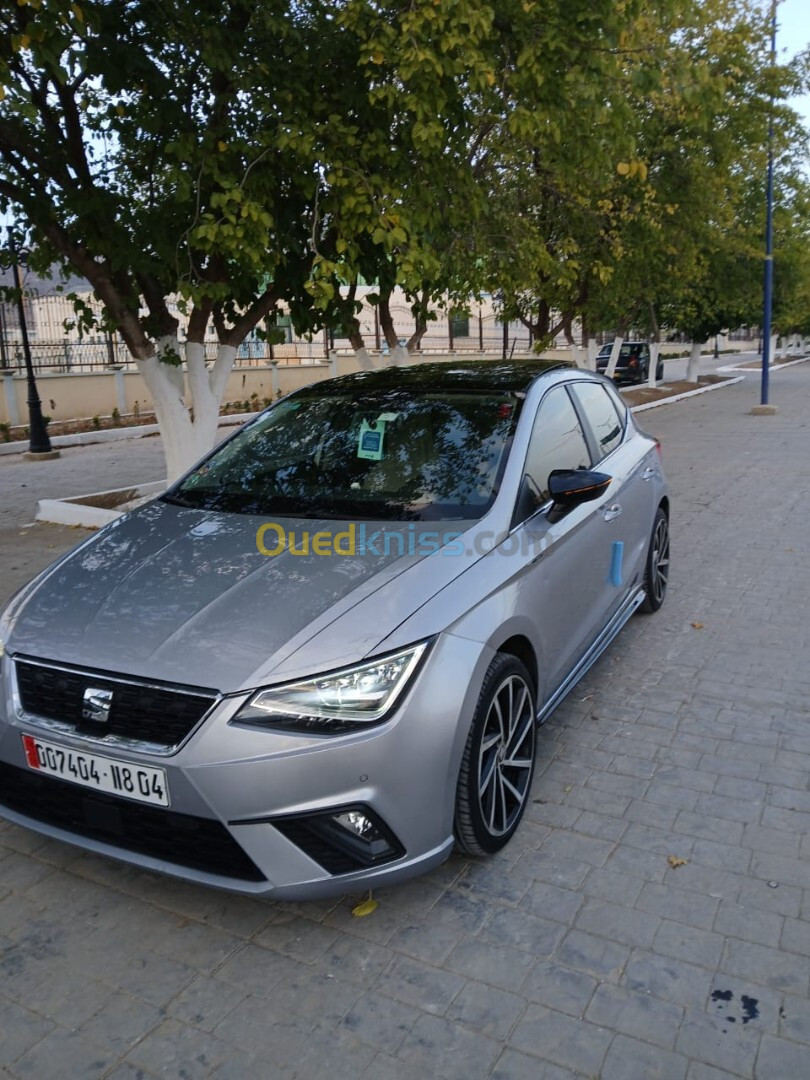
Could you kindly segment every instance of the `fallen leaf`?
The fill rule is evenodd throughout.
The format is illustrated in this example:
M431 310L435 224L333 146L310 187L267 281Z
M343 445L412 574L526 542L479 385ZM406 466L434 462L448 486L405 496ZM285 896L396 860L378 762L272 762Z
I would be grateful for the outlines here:
M697 630L700 630L704 628L704 624L701 622L692 622L691 627Z
M352 910L352 915L359 918L367 916L373 913L378 906L378 902L373 897L370 891L368 897L355 906Z
M677 868L687 864L688 860L674 855L670 855L667 859L668 864L672 868Z
M572 790L572 785L567 785L564 789L564 793L570 793Z

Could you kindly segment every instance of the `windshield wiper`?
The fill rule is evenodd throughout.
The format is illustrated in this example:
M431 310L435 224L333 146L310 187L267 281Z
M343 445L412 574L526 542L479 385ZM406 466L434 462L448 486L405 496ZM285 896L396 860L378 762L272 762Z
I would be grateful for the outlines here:
M186 508L205 509L204 505L190 500L178 494L165 494L160 497L160 500L168 503Z

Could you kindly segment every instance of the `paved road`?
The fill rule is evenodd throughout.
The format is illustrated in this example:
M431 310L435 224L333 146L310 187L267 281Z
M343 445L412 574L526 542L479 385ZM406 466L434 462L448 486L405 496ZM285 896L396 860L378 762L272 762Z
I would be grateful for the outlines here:
M426 877L378 894L379 908L367 918L352 918L353 897L309 905L265 903L182 884L89 855L12 826L0 826L0 1065L13 1077L228 1077L297 1080L422 1080L426 1077L501 1080L615 1080L802 1079L810 1062L810 672L808 668L810 363L774 375L778 417L750 417L746 411L757 399L755 380L644 414L645 427L661 437L673 489L674 561L671 596L657 617L637 617L540 733L541 759L527 820L503 856L484 863L457 857ZM58 468L81 462L99 482L153 478L154 448L134 443L115 467L106 449L75 450ZM45 464L30 467L31 491L60 486ZM22 474L2 464L0 480L6 507Z

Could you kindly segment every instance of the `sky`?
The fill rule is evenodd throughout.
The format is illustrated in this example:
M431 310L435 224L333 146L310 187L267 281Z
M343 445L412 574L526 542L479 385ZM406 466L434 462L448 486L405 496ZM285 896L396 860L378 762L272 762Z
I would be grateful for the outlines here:
M790 58L810 45L810 0L781 0L777 12L777 53L780 60ZM803 115L806 123L810 126L810 92L799 98L794 99L792 103L795 109Z

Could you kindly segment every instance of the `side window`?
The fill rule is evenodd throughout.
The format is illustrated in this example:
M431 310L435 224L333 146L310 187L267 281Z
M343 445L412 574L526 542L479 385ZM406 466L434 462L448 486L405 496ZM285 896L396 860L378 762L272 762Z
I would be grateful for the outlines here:
M590 468L590 456L585 438L577 415L565 388L561 385L551 390L542 401L536 417L526 459L524 484L528 486L536 507L548 499L548 477L553 470L566 469Z
M611 382L601 384L614 406L619 416L623 431L627 427L628 407L625 401Z
M571 389L586 418L596 440L599 461L611 452L621 441L625 425L605 388L600 383L580 382L572 384Z

